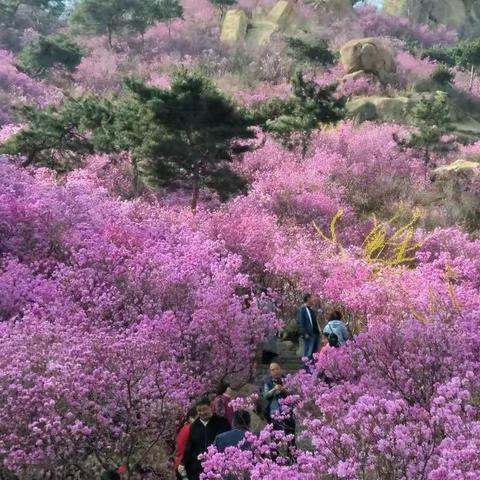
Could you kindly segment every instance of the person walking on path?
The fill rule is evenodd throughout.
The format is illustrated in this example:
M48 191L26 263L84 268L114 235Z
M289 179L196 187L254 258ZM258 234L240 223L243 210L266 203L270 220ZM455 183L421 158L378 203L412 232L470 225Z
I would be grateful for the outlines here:
M239 410L234 413L233 424L233 430L221 434L217 436L214 442L214 445L220 453L223 453L227 447L236 447L244 441L246 432L250 430L251 417L249 412L245 410ZM245 441L241 448L248 448L248 444Z
M317 352L320 339L320 330L317 319L317 315L313 308L315 301L313 294L306 294L304 297L304 302L298 311L298 322L300 334L304 341L304 355L309 361L313 361L313 354Z
M183 461L186 448L189 437L191 425L194 423L197 418L196 408L192 407L188 412L185 421L181 427L177 434L176 441L176 453L174 465L175 467L175 472L177 480L185 478L186 474L185 469L183 466Z
M332 335L336 335L338 341L338 345L341 346L345 345L348 339L350 338L346 324L342 321L342 313L336 310L329 314L328 318L328 322L325 327L323 333L328 336Z
M295 423L291 415L286 418L276 418L283 413L282 410L281 400L288 396L288 390L285 384L285 378L282 372L281 366L277 363L272 363L270 366L270 375L265 378L262 391L264 400L266 401L265 412L265 416L268 422L272 424L276 430L282 430L287 434L295 434Z
M216 437L221 434L230 430L230 426L228 420L224 417L218 415L213 412L209 397L202 397L196 403L196 409L198 417L191 425L189 436L183 460L184 465L188 480L199 480L202 471L201 460L197 457L207 451L208 447L213 444Z
M233 408L230 404L233 395L233 391L229 383L225 382L221 382L217 387L216 396L213 402L212 406L213 412L220 416L227 418L231 427L234 413Z

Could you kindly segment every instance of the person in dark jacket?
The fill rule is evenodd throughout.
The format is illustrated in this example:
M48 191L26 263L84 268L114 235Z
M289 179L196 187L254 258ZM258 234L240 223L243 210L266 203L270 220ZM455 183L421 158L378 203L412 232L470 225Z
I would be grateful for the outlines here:
M313 354L317 352L320 339L320 329L319 327L316 313L313 308L315 304L315 300L312 294L306 294L303 299L305 301L298 311L298 325L300 334L304 341L304 357L308 358L309 361L313 360Z
M230 425L227 419L218 415L213 412L209 397L203 397L196 402L196 407L198 418L192 424L190 430L189 437L185 451L183 462L189 480L198 480L202 471L201 462L198 457L207 451L208 447L213 444L216 437L221 434L230 430Z
M239 410L234 412L233 423L233 430L221 434L217 436L214 442L214 445L220 453L223 453L227 447L236 447L244 440L246 431L249 431L251 421L251 417L249 412L245 410ZM246 444L241 446L247 448Z

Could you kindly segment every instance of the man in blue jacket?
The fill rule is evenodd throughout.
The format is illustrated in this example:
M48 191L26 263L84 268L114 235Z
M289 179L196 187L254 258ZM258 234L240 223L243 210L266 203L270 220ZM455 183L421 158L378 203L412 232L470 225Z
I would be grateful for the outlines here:
M313 360L313 354L317 352L320 338L320 330L317 319L317 316L313 308L315 300L312 294L309 293L304 296L304 304L299 308L298 315L298 322L300 334L304 341L304 357L306 357L310 360Z

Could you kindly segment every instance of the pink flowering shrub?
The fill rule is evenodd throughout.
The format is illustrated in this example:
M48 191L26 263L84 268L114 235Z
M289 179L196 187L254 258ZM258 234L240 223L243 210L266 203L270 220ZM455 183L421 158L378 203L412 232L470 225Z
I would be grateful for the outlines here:
M320 170L331 190L339 192L342 199L361 213L376 212L381 211L409 196L413 185L422 186L424 171L420 159L414 151L401 151L395 140L395 135L401 137L404 131L396 126L386 125L376 126L367 123L358 128L348 122L337 129L318 134L313 143L312 148L311 168Z
M27 103L42 107L61 100L62 96L61 92L57 89L46 84L33 79L24 73L20 72L15 65L15 59L12 53L5 50L0 50L0 127L5 124L12 123L13 118L12 109L13 106Z
M90 456L129 463L141 459L151 445L159 447L170 439L190 399L227 375L238 380L248 378L257 342L263 338L270 316L259 312L255 302L246 302L241 291L248 292L251 286L248 276L240 272L241 257L227 251L221 242L209 238L188 226L188 215L178 216L138 201L131 203L110 199L101 185L92 180L93 170L79 171L70 175L60 187L51 176L33 175L2 162L0 194L0 253L3 258L0 271L0 302L2 346L0 383L2 387L2 416L0 460L7 469L19 475L55 474L64 476L77 464L88 470L92 479L99 465ZM8 418L15 419L15 426L6 423Z
M116 54L104 48L99 47L94 50L90 56L84 57L78 66L74 74L75 81L81 88L98 93L104 93L111 90L115 90L119 88L122 81L121 64L124 60L121 55Z
M204 478L217 479L228 473L251 479L270 478L280 474L286 478L308 480L329 475L350 480L376 478L437 480L452 470L461 478L477 478L480 465L474 453L478 444L479 406L475 399L480 387L475 371L478 367L479 342L468 334L478 327L479 315L475 315L453 320L454 324L433 323L423 324L410 320L401 327L381 326L356 337L345 349L331 350L320 358L313 375L299 374L291 382L292 395L287 404L294 408L301 432L293 462L285 450L285 440L264 432L259 439L252 439L252 450L240 451L236 448L228 449L223 455L211 449L204 465L206 472ZM450 450L453 445L458 445L458 451ZM268 453L276 450L277 455L271 457Z
M408 52L403 50L398 50L395 59L397 66L397 77L400 84L404 86L408 85L419 79L430 77L437 66L436 62L428 59L419 59Z
M0 144L5 143L8 139L12 137L16 134L23 128L22 125L10 124L6 124L0 127Z
M273 97L284 98L288 98L291 94L291 85L285 83L277 85L268 83L259 83L252 89L242 90L235 92L235 97L238 102L246 106L253 106L265 102Z
M458 33L450 29L443 25L433 27L426 25L413 25L408 18L404 17L392 16L379 12L378 9L372 6L365 6L357 9L358 18L355 20L360 22L365 37L392 37L411 42L417 42L423 47L430 47L436 45L454 45L458 39Z
M382 89L379 84L367 78L361 78L353 80L351 79L344 82L339 85L338 92L341 96L356 96L354 95L369 96L378 95L382 93Z
M455 68L452 70L455 75L454 78L453 83L456 88L462 91L467 93L476 99L480 99L480 80L479 76L475 74L473 80L470 72Z

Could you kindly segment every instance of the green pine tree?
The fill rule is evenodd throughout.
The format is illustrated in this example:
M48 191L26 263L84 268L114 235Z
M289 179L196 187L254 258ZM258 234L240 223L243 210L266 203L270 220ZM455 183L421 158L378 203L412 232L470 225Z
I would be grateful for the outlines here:
M205 187L217 192L222 200L244 188L246 181L230 168L235 154L245 150L236 141L255 138L252 119L247 113L239 109L214 86L212 82L198 74L182 71L173 76L171 88L164 90L147 86L139 80L128 80L126 84L129 95L111 100L103 97L90 96L78 100L68 99L61 108L53 107L42 110L29 107L22 110L26 127L10 140L0 147L0 153L20 154L26 157L25 164L45 165L60 172L64 172L80 166L84 155L95 152L112 152L129 151L132 157L135 187L138 192L142 181L154 187L181 188L192 191L192 209L196 209L201 188Z
M19 66L33 77L45 75L47 71L56 65L61 65L71 72L80 64L82 57L82 48L72 40L66 34L56 34L46 37L42 37L23 48L19 55Z
M304 79L302 72L297 72L292 81L294 95L286 100L276 98L268 101L259 107L255 113L256 122L282 142L288 148L301 148L302 156L306 155L311 138L312 132L323 124L335 123L345 117L345 98L338 99L334 95L336 85L321 87L313 81L308 81Z
M406 146L420 149L423 151L425 164L428 167L431 163L431 153L437 151L441 151L443 148L441 140L443 136L452 131L449 102L447 95L443 92L436 92L433 94L424 94L419 101L410 104L406 109L406 113L412 124L416 127L416 131L412 133L406 142Z
M308 42L300 38L292 37L287 37L286 42L289 49L289 54L297 64L311 67L315 70L318 66L325 66L332 65L336 59L335 55L329 48L328 42L323 39L317 39L312 42Z
M198 74L182 71L173 76L171 88L166 90L149 87L139 81L129 80L127 85L140 106L139 111L140 117L137 122L123 129L123 134L133 139L133 143L141 140L132 150L141 163L142 174L153 184L159 186L177 186L190 189L192 193L192 209L196 209L201 187L207 187L217 192L223 200L230 194L243 189L245 181L230 168L235 140L254 138L249 116L238 108L229 100L206 78ZM128 116L123 120L128 122Z

